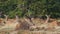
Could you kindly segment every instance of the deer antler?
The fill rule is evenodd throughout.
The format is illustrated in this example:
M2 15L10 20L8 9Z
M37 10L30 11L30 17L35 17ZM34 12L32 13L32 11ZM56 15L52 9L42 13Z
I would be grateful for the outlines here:
M45 23L49 23L48 22L50 18L50 15L46 15L47 18Z

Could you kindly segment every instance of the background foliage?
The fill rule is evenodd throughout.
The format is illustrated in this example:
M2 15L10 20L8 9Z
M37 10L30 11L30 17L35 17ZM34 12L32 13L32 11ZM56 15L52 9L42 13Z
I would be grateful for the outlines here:
M2 15L6 14L10 16L8 17L15 17L13 16L18 15L20 17L26 17L24 16L33 17L38 17L47 15L51 15L51 17L56 17L54 18L60 17L60 0L0 0L0 13L1 15L4 14Z

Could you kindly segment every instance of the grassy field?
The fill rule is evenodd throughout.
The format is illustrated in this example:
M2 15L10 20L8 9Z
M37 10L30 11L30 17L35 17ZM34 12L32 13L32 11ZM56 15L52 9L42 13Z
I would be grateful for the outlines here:
M2 28L0 28L1 30L0 30L0 34L60 34L60 28L59 29L56 29L54 27L52 29L51 28L50 29L48 28L48 29L44 29L43 27L42 29L38 29L38 30L37 29L32 29L30 30L28 29L28 30L23 30L23 29L20 29L16 31L10 31L8 29L6 30L6 29L4 29L5 27ZM35 25L40 27L40 26L47 25L48 24L49 26L52 27L53 25L55 26L54 24L56 23L54 21L52 23L49 23L49 24L47 23L47 24L44 24L46 20L39 19L39 18L33 19L32 21ZM23 27L25 27L25 25L24 24L28 23L24 19L20 19L22 21L23 24L22 25L24 25ZM10 27L13 27L13 29L10 30L14 30L14 25L15 23L13 23L10 25L9 26L6 26L6 28L9 27L10 28ZM46 26L47 28L48 26ZM51 25L51 24L53 24ZM29 20L28 20L29 21ZM25 22L26 22L26 23ZM54 22L54 23L53 23ZM49 25L50 24L50 25ZM60 27L60 26L59 27ZM56 28L57 28L57 27ZM4 31L5 30L5 31Z
M20 30L20 32L19 30L17 34L60 34L60 32L55 31L51 32L53 31L30 31L24 30ZM11 34L13 33L5 32L0 32L0 34Z

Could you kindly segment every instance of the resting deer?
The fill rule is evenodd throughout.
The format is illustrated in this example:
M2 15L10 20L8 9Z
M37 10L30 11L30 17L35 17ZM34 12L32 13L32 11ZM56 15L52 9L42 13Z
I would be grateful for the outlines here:
M5 24L3 20L5 19L0 18L0 26L4 26L4 24Z
M25 19L26 22L30 25L29 29L33 29L40 28L44 27L45 29L47 27L46 23L48 22L49 18L47 15L47 19L45 23L39 26L34 25L33 22L30 22L33 21L33 18L31 18L31 21L29 19Z
M19 18L16 16L16 20L15 18L12 23L10 20L6 20L8 19L7 15L5 21L6 24L0 28L0 31L8 31L6 32L10 31L14 31L18 29L19 27L20 29L20 23L18 21Z

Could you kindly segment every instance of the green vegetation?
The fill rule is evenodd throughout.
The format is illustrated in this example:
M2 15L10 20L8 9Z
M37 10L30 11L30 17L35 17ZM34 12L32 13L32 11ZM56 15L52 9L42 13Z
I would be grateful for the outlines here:
M15 15L19 15L19 17L25 17L25 15L29 16L30 17L34 16L32 17L38 17L47 15L51 15L51 17L60 17L60 0L0 0L0 14L2 11L2 15L3 14L9 15L9 17L14 17Z

